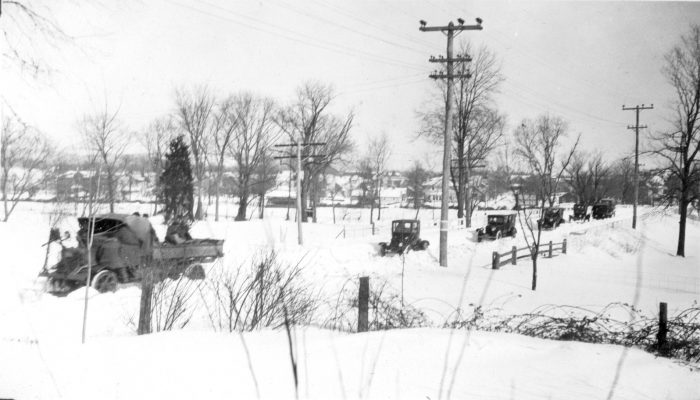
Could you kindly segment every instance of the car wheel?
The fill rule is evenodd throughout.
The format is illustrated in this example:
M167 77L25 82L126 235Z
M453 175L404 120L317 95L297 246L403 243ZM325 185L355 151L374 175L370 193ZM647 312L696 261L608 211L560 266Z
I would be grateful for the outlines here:
M190 266L186 269L184 273L187 278L191 280L201 280L205 278L205 272L203 266L199 264L195 264Z
M380 247L380 252L379 250L380 256L384 257L386 254L386 246L383 244L381 244Z
M515 228L513 228L511 234L512 237L515 238L517 234L517 229Z
M501 239L502 235L501 231L498 231L495 236L496 241L497 240Z
M92 280L92 287L101 293L112 292L116 291L118 280L118 278L115 272L105 269L96 274Z

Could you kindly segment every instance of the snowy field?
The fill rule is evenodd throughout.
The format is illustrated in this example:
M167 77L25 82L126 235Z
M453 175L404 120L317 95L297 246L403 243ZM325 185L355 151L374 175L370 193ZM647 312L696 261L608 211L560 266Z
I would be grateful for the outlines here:
M458 312L469 314L476 306L506 315L525 313L547 305L566 305L597 311L612 303L628 303L650 317L658 313L658 302L668 302L669 316L697 304L700 297L700 224L689 220L685 258L675 257L678 216L642 207L637 231L631 230L631 208L620 206L613 220L563 224L558 230L544 232L542 242L568 240L569 254L540 259L538 291L530 291L531 267L527 259L495 271L491 269L491 253L526 245L522 234L494 242L474 243L472 230L460 229L456 222L449 234L448 268L438 265L439 210L421 210L422 237L432 243L428 251L379 258L377 243L390 239L389 220L416 217L415 209L384 209L372 235L368 209L336 209L335 225L331 208L320 208L318 224L304 224L304 246L297 246L296 223L285 220L286 208L267 208L264 220L233 222L234 209L223 212L219 223L210 218L193 226L193 236L225 239L225 259L207 266L208 277L244 266L261 253L274 247L282 261L302 266L304 282L326 303L336 302L341 293L356 290L359 276L370 276L370 287L384 286L384 294L403 294L405 303L425 312L433 327L354 334L320 329L320 323L292 330L299 379L298 394L294 388L287 336L284 330L263 330L241 335L216 332L200 303L185 329L139 337L135 335L140 289L135 284L123 285L114 293L91 292L86 345L80 345L84 288L59 298L43 292L44 282L36 277L44 261L50 216L56 207L46 203L21 203L8 223L0 224L3 260L0 264L0 394L0 398L31 399L155 399L305 398L320 399L380 398L597 399L700 399L699 367L618 346L543 340L512 334L438 329ZM150 204L121 204L118 212L152 212ZM70 217L62 221L60 229L75 232L76 221ZM156 231L162 239L166 227L155 223ZM484 219L483 215L474 215L475 227Z

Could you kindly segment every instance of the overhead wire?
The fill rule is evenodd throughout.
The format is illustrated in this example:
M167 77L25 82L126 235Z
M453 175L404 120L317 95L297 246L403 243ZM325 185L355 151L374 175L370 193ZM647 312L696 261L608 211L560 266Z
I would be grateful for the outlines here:
M424 56L425 52L416 48L391 41L375 35L369 34L342 24L336 21L331 21L325 18L302 11L283 1L284 0L280 0L276 3L282 7L293 12L327 24L356 34L362 36L399 48L417 53Z
M613 124L621 126L625 126L626 124L620 121L617 121L597 116L586 112L556 101L550 100L541 100L546 104L550 104L556 107L568 110L572 112L600 122L604 122ZM530 94L537 99L546 98L544 94L538 92L523 85L517 84L513 81L506 81L505 84L510 85L519 90Z
M315 3L339 14L382 32L392 35L401 40L408 40L410 43L422 45L427 51L434 51L434 44L424 39L419 39L420 36L408 38L405 31L401 31L394 29L389 25L385 25L375 24L365 19L358 18L348 11L340 7L318 0L311 0ZM379 5L384 3L375 3Z
M425 74L415 74L413 75L367 83L366 85L357 85L356 87L344 90L338 93L339 96L358 93L372 90L376 90L395 87L399 87L409 85L426 82L427 79Z
M324 40L286 28L279 26L272 26L268 23L264 21L248 15L214 4L201 0L196 1L198 4L225 12L227 15L211 12L207 9L193 7L175 0L165 0L166 2L215 18L234 23L239 26L310 46L320 48L342 54L359 57L376 62L416 70L424 71L425 68L411 63L392 58L382 56L347 46ZM260 23L260 27L250 23L249 21Z

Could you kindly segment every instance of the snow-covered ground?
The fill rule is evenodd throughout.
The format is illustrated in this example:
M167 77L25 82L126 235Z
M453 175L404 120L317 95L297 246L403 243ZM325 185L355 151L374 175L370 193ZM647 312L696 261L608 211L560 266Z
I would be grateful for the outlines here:
M226 238L224 260L208 266L211 277L219 270L240 268L265 249L277 249L280 259L295 264L301 260L304 281L324 299L334 301L342 289L354 288L359 276L370 276L370 286L387 285L386 293L403 293L406 303L424 311L435 327L450 319L458 309L468 312L477 306L507 314L523 313L548 304L576 306L596 311L613 302L630 303L651 317L658 312L658 302L668 302L670 315L694 305L700 298L700 263L697 244L700 239L700 224L689 221L685 258L674 257L678 215L655 213L643 208L636 232L631 229L631 208L619 206L616 219L562 225L558 230L543 232L543 242L569 240L569 254L540 259L538 290L530 291L531 267L527 260L492 271L491 253L526 245L523 236L476 244L469 229L450 230L448 268L439 267L437 260L439 210L421 210L422 236L432 243L427 252L411 252L403 259L397 256L378 257L376 243L389 240L389 220L416 217L415 209L383 209L373 237L367 210L336 208L336 225L330 207L319 210L319 224L304 224L304 246L297 246L296 223L284 220L286 208L267 208L266 219L237 222L224 218L197 223L192 236ZM4 260L0 264L0 382L0 398L33 399L296 398L286 332L265 330L240 335L214 332L204 309L197 309L186 329L139 337L134 334L140 290L136 285L122 285L116 293L90 294L87 344L80 344L84 288L61 298L44 293L42 280L35 278L44 261L49 216L55 207L44 203L22 203L8 223L0 224L0 241ZM696 367L618 346L549 341L511 334L430 328L351 334L300 326L292 331L299 376L298 398L326 399L331 398L559 398L700 399L700 374ZM152 205L121 204L118 212L149 212ZM75 231L76 222L71 217L61 223L62 230ZM165 228L156 223L156 230L162 238ZM475 214L475 226L484 218Z

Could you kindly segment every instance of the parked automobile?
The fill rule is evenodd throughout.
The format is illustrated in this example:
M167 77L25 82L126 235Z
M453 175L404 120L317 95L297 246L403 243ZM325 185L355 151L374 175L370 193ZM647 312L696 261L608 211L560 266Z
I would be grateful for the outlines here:
M594 219L601 219L610 218L615 216L615 199L602 199L593 206L592 214Z
M392 237L389 243L383 242L379 243L381 257L391 252L402 254L409 250L424 250L428 248L429 242L420 238L420 220L394 220L392 223Z
M566 221L563 219L564 209L560 207L551 207L546 209L545 210L543 216L538 221L538 227L542 229L554 229Z
M517 229L515 228L516 218L516 213L510 212L506 213L491 213L487 215L487 225L483 228L477 229L477 241L480 242L486 239L496 240L502 237L507 236L515 237L517 233Z
M569 215L569 221L590 221L591 214L589 212L589 206L585 203L576 203L573 207L573 215Z

